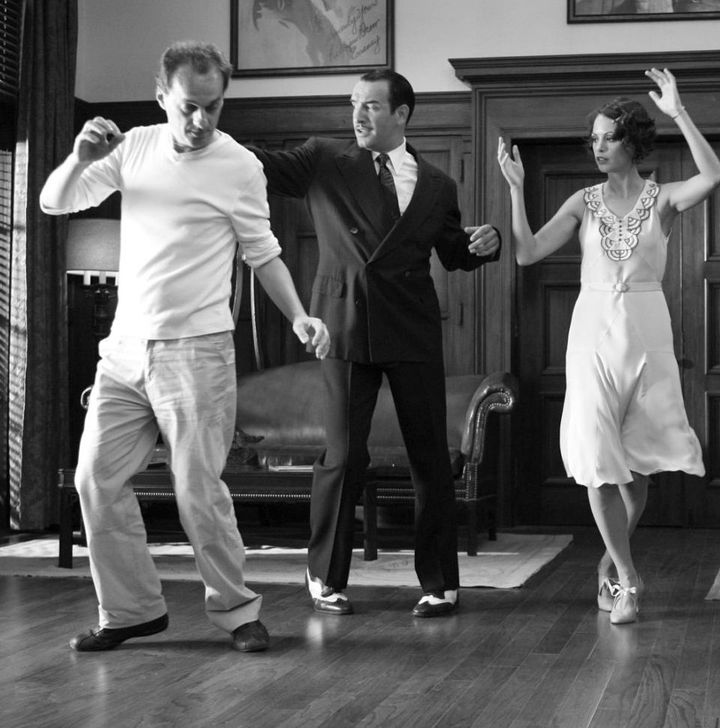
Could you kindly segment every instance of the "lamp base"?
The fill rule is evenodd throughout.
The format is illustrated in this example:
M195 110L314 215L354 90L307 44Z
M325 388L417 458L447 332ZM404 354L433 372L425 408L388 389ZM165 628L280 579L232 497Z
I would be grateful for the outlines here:
M68 381L69 397L69 424L70 454L73 462L75 461L84 422L85 413L80 402L81 393L93 383L98 359L98 343L109 334L117 303L117 287L108 278L108 283L102 284L94 282L89 285L84 284L82 275L67 275L67 300L69 377Z

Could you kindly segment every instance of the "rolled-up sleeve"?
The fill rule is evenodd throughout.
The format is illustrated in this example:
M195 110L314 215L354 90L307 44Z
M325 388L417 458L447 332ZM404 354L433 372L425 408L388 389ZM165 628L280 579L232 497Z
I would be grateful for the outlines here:
M260 163L255 160L252 171L249 175L239 194L232 216L233 226L246 261L249 266L256 268L268 262L281 254L282 250L280 245L271 228L269 216L269 206L267 196L267 182Z

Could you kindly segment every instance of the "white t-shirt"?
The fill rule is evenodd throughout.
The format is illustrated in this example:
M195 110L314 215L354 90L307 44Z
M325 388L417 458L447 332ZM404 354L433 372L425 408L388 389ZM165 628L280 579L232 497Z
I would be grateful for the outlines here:
M87 167L75 188L71 207L63 210L45 210L56 215L95 206L117 189L122 193L121 238L118 302L112 333L151 339L183 338L233 329L229 302L236 245L238 241L249 265L257 268L280 254L281 248L271 230L264 172L257 158L228 135L218 131L213 142L203 149L179 153L174 150L168 124L132 128L111 155Z

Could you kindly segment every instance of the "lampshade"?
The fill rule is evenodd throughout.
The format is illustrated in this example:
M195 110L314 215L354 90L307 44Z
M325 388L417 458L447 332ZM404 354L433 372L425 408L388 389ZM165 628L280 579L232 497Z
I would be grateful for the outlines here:
M73 219L69 221L66 249L66 269L68 273L86 274L91 272L104 278L107 273L113 274L117 272L119 268L120 234L120 221L111 219Z

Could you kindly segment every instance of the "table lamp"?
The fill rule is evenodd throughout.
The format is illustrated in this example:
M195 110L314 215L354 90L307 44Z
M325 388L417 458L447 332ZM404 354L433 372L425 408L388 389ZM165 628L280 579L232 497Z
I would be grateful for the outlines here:
M93 298L93 333L98 341L108 335L113 313L110 309L110 299L116 296L116 289L119 265L120 237L120 221L112 219L93 219L70 219L68 226L68 235L66 245L66 271L68 275L82 276L82 282L88 296Z

